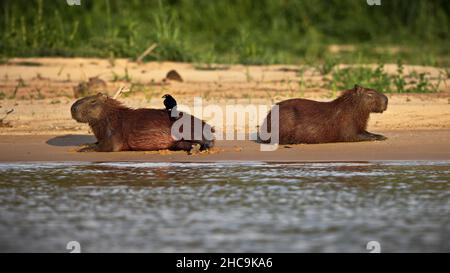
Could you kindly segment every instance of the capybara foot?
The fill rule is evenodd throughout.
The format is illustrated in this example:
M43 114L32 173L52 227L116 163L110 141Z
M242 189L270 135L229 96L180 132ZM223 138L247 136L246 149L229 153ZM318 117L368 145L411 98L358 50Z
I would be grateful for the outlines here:
M379 141L387 140L387 137L383 136L385 135L375 134L371 133L366 131L365 133L371 136L374 140Z
M377 141L381 141L389 139L385 136L383 135L374 134L374 136L375 136Z
M173 150L175 151L180 150L189 152L192 148L193 143L189 141L185 141L181 140L182 141L178 141L168 150Z
M97 145L98 147L97 143L92 143L94 144L85 144L83 148L79 149L78 152L93 152L97 151Z
M363 133L358 135L357 141L382 141L387 139L388 138L382 135L365 132Z

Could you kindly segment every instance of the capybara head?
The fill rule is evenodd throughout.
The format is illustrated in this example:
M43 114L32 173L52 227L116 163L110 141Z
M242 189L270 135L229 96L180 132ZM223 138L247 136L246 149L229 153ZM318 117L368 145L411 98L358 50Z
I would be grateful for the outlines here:
M72 117L77 121L83 123L87 123L92 122L98 120L102 118L104 114L103 114L107 100L108 100L108 96L102 93L98 93L97 95L89 96L78 100L72 105L71 110Z
M373 89L366 88L356 85L355 85L353 89L345 92L344 96L347 94L352 96L358 103L362 108L375 113L381 113L387 109L388 102L388 98L383 94Z

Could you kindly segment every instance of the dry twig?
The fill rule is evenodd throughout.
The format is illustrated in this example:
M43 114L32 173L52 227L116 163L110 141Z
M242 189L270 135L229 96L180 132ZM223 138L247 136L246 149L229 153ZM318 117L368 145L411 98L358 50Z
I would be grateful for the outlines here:
M116 92L113 97L113 99L117 99L122 93L126 93L131 91L129 90L131 89L125 88L125 86L121 86Z
M143 59L153 51L157 46L157 44L155 43L153 44L148 48L138 57L136 61L139 63L141 63Z

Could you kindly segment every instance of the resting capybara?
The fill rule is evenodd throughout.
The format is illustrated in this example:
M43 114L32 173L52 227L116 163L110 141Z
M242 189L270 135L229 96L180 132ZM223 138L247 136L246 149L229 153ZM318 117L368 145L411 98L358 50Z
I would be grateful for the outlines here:
M102 93L96 95L87 97L78 100L72 105L71 110L72 117L77 121L83 123L88 123L98 141L95 146L95 150L103 152L122 151L145 151L169 149L174 150L184 150L189 151L194 145L199 144L201 150L211 148L214 144L214 139L210 138L206 139L203 134L197 140L193 138L189 140L181 139L177 141L171 136L171 127L173 123L165 109L132 109L123 105L118 101L113 99ZM181 113L182 117L189 118L188 122L201 124L201 128L205 131L213 132L213 129L203 121L196 118L185 113ZM195 127L192 124L189 135L195 136L193 131Z
M329 102L320 102L304 99L291 99L278 103L279 109L279 144L296 144L305 143L309 144L318 143L341 142L369 141L382 140L388 139L385 136L369 133L366 129L370 113L381 113L387 109L388 99L385 95L375 90L362 87L356 85L353 89L344 91L341 96L334 100ZM271 133L271 113L269 113L264 122L267 123L267 132Z

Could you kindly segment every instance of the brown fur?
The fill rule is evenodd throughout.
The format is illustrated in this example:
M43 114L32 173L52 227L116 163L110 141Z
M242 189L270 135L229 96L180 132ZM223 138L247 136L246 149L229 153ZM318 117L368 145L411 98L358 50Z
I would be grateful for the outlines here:
M118 101L111 98L103 94L98 94L80 99L73 104L71 110L72 116L76 121L89 124L95 136L98 141L94 150L106 152L117 151L144 151L168 149L175 150L190 150L194 144L199 144L202 150L214 146L214 141L203 138L202 140L185 140L175 141L171 135L171 127L174 121L172 121L165 110L161 109L132 109L123 105ZM195 117L189 116L192 123L191 127L193 132ZM209 125L201 120L202 128ZM185 112L180 114L187 115Z
M334 100L329 102L320 102L304 99L291 99L278 103L279 107L279 144L313 143L344 142L362 141L385 140L385 136L370 133L366 131L368 121L370 113L381 113L387 109L388 98L384 95L376 90L360 87L356 85L353 89L344 91L341 96ZM269 113L264 122L267 122L268 133L270 131L270 123L271 113Z

